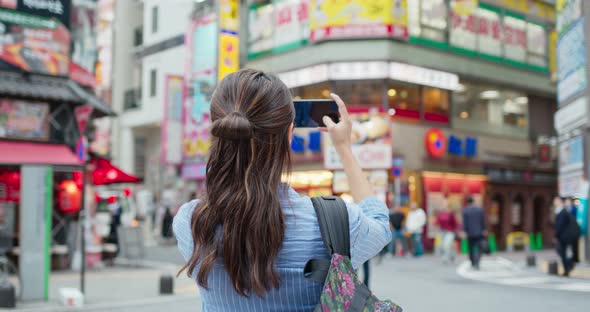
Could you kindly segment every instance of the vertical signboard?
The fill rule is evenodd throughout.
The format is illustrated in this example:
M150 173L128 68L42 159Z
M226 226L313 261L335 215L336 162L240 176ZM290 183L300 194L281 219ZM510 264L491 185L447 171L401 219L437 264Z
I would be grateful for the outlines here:
M586 60L586 55L584 31L584 19L579 19L566 30L559 34L557 45L557 68L558 84L557 88L558 98L558 105L561 105L575 94L579 93L585 89L587 85Z
M217 60L218 71L217 80L221 81L226 75L239 70L239 38L238 34L239 24L239 0L219 0L219 20L218 55L218 62Z
M183 78L180 76L167 76L165 83L164 118L162 125L162 140L161 145L162 151L162 155L161 159L164 164L180 164L181 160L182 117L183 87Z
M97 34L97 2L90 0L72 0L71 28L71 60L69 68L69 75L71 79L83 85L94 87L96 82L95 77L95 69L97 62L98 55Z

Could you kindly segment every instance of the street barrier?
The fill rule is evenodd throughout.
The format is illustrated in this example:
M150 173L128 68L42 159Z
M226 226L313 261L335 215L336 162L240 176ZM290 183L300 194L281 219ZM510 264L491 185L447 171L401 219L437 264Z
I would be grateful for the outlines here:
M553 260L549 262L548 267L548 274L553 275L558 275L558 262L554 260Z
M173 276L169 274L160 275L159 288L160 295L168 295L173 294Z
M533 254L529 254L528 253L526 262L528 267L535 267L536 265L536 256Z

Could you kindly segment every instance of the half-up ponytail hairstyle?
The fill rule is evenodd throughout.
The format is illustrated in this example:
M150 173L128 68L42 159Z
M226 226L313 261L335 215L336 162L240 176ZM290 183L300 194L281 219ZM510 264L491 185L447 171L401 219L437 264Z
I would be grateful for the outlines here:
M222 80L213 95L211 106L212 130L213 140L206 172L207 194L192 215L192 232L194 243L193 255L182 269L191 277L196 270L198 285L207 288L208 277L217 259L221 258L235 290L239 295L248 296L253 292L262 297L267 290L280 287L280 278L274 267L276 258L282 245L285 233L285 222L279 200L279 192L282 174L290 170L290 128L294 119L294 111L290 91L277 77L253 70L242 70L228 76Z

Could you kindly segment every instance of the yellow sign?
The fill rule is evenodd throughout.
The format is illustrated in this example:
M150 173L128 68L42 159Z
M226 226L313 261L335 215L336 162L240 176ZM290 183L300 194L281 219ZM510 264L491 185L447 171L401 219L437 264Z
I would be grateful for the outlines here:
M224 32L219 33L219 44L218 49L219 53L218 66L218 81L220 81L227 75L231 73L235 72L239 70L239 38L237 35Z
M463 16L465 17L470 16L477 10L478 6L478 0L456 0L452 9L454 13L458 14L459 16Z
M407 25L408 23L407 0L332 0L328 1L318 0L310 0L310 18L311 40L317 40L339 38L380 37L392 36L400 38L407 38L408 34Z
M558 35L556 30L552 30L549 36L549 67L551 75L552 80L556 80L557 64L557 53L556 55L557 43Z
M219 6L219 10L220 22L219 20L220 29L224 30L235 31L237 32L239 29L239 0L220 0Z
M503 5L503 6L510 10L525 14L530 14L530 8L529 1L527 0L503 0L501 1Z

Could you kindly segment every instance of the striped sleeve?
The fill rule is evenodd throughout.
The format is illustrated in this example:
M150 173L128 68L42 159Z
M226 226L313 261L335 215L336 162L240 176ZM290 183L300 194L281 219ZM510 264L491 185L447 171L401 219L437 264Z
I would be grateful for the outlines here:
M384 203L375 197L369 197L357 204L347 204L349 217L350 236L351 246L351 261L355 269L359 267L365 262L379 253L391 240L391 231L389 225L388 209Z
M177 240L177 245L180 252L186 261L192 256L193 250L193 240L191 230L191 224L192 214L197 204L197 200L193 200L193 201L186 203L180 207L173 221L173 231Z

